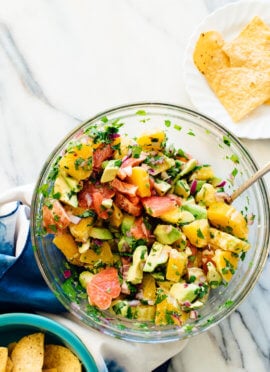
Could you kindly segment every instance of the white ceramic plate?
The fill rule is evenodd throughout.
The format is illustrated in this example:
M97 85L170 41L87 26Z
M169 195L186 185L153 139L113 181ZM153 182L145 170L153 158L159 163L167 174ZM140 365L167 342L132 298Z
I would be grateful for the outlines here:
M212 13L203 20L192 35L187 46L185 55L184 64L185 88L194 106L202 113L211 117L216 120L238 137L251 139L270 138L270 105L263 105L254 110L250 115L238 123L234 123L224 108L210 88L205 78L197 69L193 62L193 51L196 43L201 32L213 30L219 31L225 40L229 41L236 37L246 24L256 15L261 17L264 22L270 25L270 2L260 1L241 1L229 4Z

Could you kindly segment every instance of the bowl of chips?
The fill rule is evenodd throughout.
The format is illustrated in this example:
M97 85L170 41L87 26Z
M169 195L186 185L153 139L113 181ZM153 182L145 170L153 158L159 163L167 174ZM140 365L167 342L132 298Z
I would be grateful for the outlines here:
M162 103L137 103L118 107L99 114L80 125L62 141L50 155L37 182L31 209L32 240L38 265L47 283L64 306L87 327L124 340L140 342L165 342L179 340L201 333L228 316L246 297L255 284L263 268L268 253L269 235L269 204L265 183L261 179L230 205L226 200L226 195L231 193L257 170L256 163L236 137L213 120L199 113L183 107Z
M7 371L17 370L20 371L39 371L43 370L58 371L74 371L78 372L85 371L98 371L94 359L79 338L67 328L52 320L39 315L27 313L9 313L0 315L0 370Z

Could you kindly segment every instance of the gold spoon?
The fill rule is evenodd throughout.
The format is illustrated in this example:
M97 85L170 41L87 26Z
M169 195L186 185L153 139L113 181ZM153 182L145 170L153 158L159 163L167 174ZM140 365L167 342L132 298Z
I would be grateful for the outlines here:
M230 195L226 196L226 201L229 205L230 204L241 194L255 182L260 178L270 171L270 162L268 162L259 170L251 177L238 188Z

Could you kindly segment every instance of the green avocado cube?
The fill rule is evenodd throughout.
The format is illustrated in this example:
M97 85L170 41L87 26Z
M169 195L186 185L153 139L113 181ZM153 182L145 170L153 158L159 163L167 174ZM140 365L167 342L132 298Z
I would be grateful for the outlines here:
M158 242L154 242L151 249L143 269L144 272L153 272L157 266L163 264L167 262L169 257L169 252L171 248L170 246L166 245L164 245Z
M180 230L176 228L172 225L164 225L158 224L153 232L155 236L157 241L162 244L169 244L167 245L173 244L173 243L181 238L182 234Z

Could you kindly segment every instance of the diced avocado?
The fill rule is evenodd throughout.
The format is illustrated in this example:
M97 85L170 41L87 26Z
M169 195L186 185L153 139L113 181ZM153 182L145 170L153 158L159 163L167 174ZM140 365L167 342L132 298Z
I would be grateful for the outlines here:
M181 217L179 221L179 224L182 225L190 223L195 220L195 218L193 214L187 211L183 210L181 212Z
M169 245L180 239L182 234L180 230L171 225L164 225L158 224L154 231L155 232L153 232L158 242L162 244L169 244Z
M174 242L172 246L177 249L181 251L184 251L186 247L187 243L187 240L185 235L181 232L181 236L178 240Z
M222 277L217 270L214 264L210 261L207 264L207 271L208 269L207 276L207 280L211 288L217 288L222 282Z
M200 283L205 282L206 278L204 271L200 268L196 267L191 267L187 269L187 273L188 277L190 283L194 283L196 284Z
M140 304L142 305L132 306L131 307L132 317L133 319L137 319L139 321L148 322L153 322L155 318L156 310L154 306L148 305L144 305Z
M101 177L100 182L103 183L113 181L116 176L118 171L121 164L122 163L118 160L109 160L107 164L106 165Z
M207 181L201 180L197 180L196 190L195 191L196 193L200 191L202 187L205 183Z
M92 227L90 231L89 236L96 239L105 240L109 240L113 238L112 234L111 233L108 229L99 227Z
M131 316L131 310L129 306L128 301L118 300L116 300L112 302L111 309L116 315L120 315L121 316L130 318ZM130 311L130 316L128 316L128 315Z
M104 208L108 209L112 208L113 202L114 201L110 198L106 199L103 199L101 203L101 204Z
M77 193L80 190L79 181L70 176L59 174L55 180L54 187L54 194L58 194L60 195L59 199L63 202L71 206L76 207L78 206Z
M229 251L239 254L239 253L248 251L250 247L249 243L234 236L214 228L210 228L210 235L209 244L215 247L216 248L221 248L222 250Z
M171 248L158 242L154 242L151 249L143 269L144 272L153 272L157 266L166 263L168 259L169 255L168 253Z
M180 178L181 178L191 172L197 165L197 160L193 158L184 163L184 165L181 171L177 177L176 176L177 180Z
M79 277L79 281L83 288L86 288L88 283L92 280L94 274L90 273L92 272L86 271L84 271L80 273Z
M183 311L187 311L196 310L202 308L204 306L204 302L197 300L189 304L188 305L188 306L184 304L184 305L181 306L181 308Z
M177 181L174 187L174 192L178 195L186 199L190 194L190 189L188 184L186 180L184 179Z
M78 245L78 249L80 254L85 253L90 247L90 240L86 240L88 241L84 242L80 245Z
M190 204L186 204L181 206L183 211L187 211L191 213L194 217L196 219L207 219L207 211L205 207L199 205L193 204L195 205Z
M169 169L175 165L175 160L166 156L162 153L158 153L159 158L160 161L153 164L151 162L151 175L155 176Z
M200 289L199 285L193 283L189 283L181 282L182 283L177 283L173 284L169 292L171 296L177 300L181 304L187 301L191 302L195 300L197 298L197 294Z
M130 231L130 230L134 224L135 220L135 217L127 214L124 214L121 225L121 232L124 234L126 234L126 232Z
M134 250L132 262L131 266L129 268L127 275L127 281L132 283L133 284L138 284L142 282L143 276L143 267L145 262L146 262L148 254L147 251L147 247L143 245L139 246Z
M154 188L156 191L158 195L162 196L168 192L171 188L171 185L168 183L164 181L156 179L154 183Z
M193 196L189 196L186 200L183 200L182 205L192 204L196 204L195 199Z
M119 241L118 244L118 251L121 252L130 252L131 250L130 242L130 238L123 236L122 236Z

